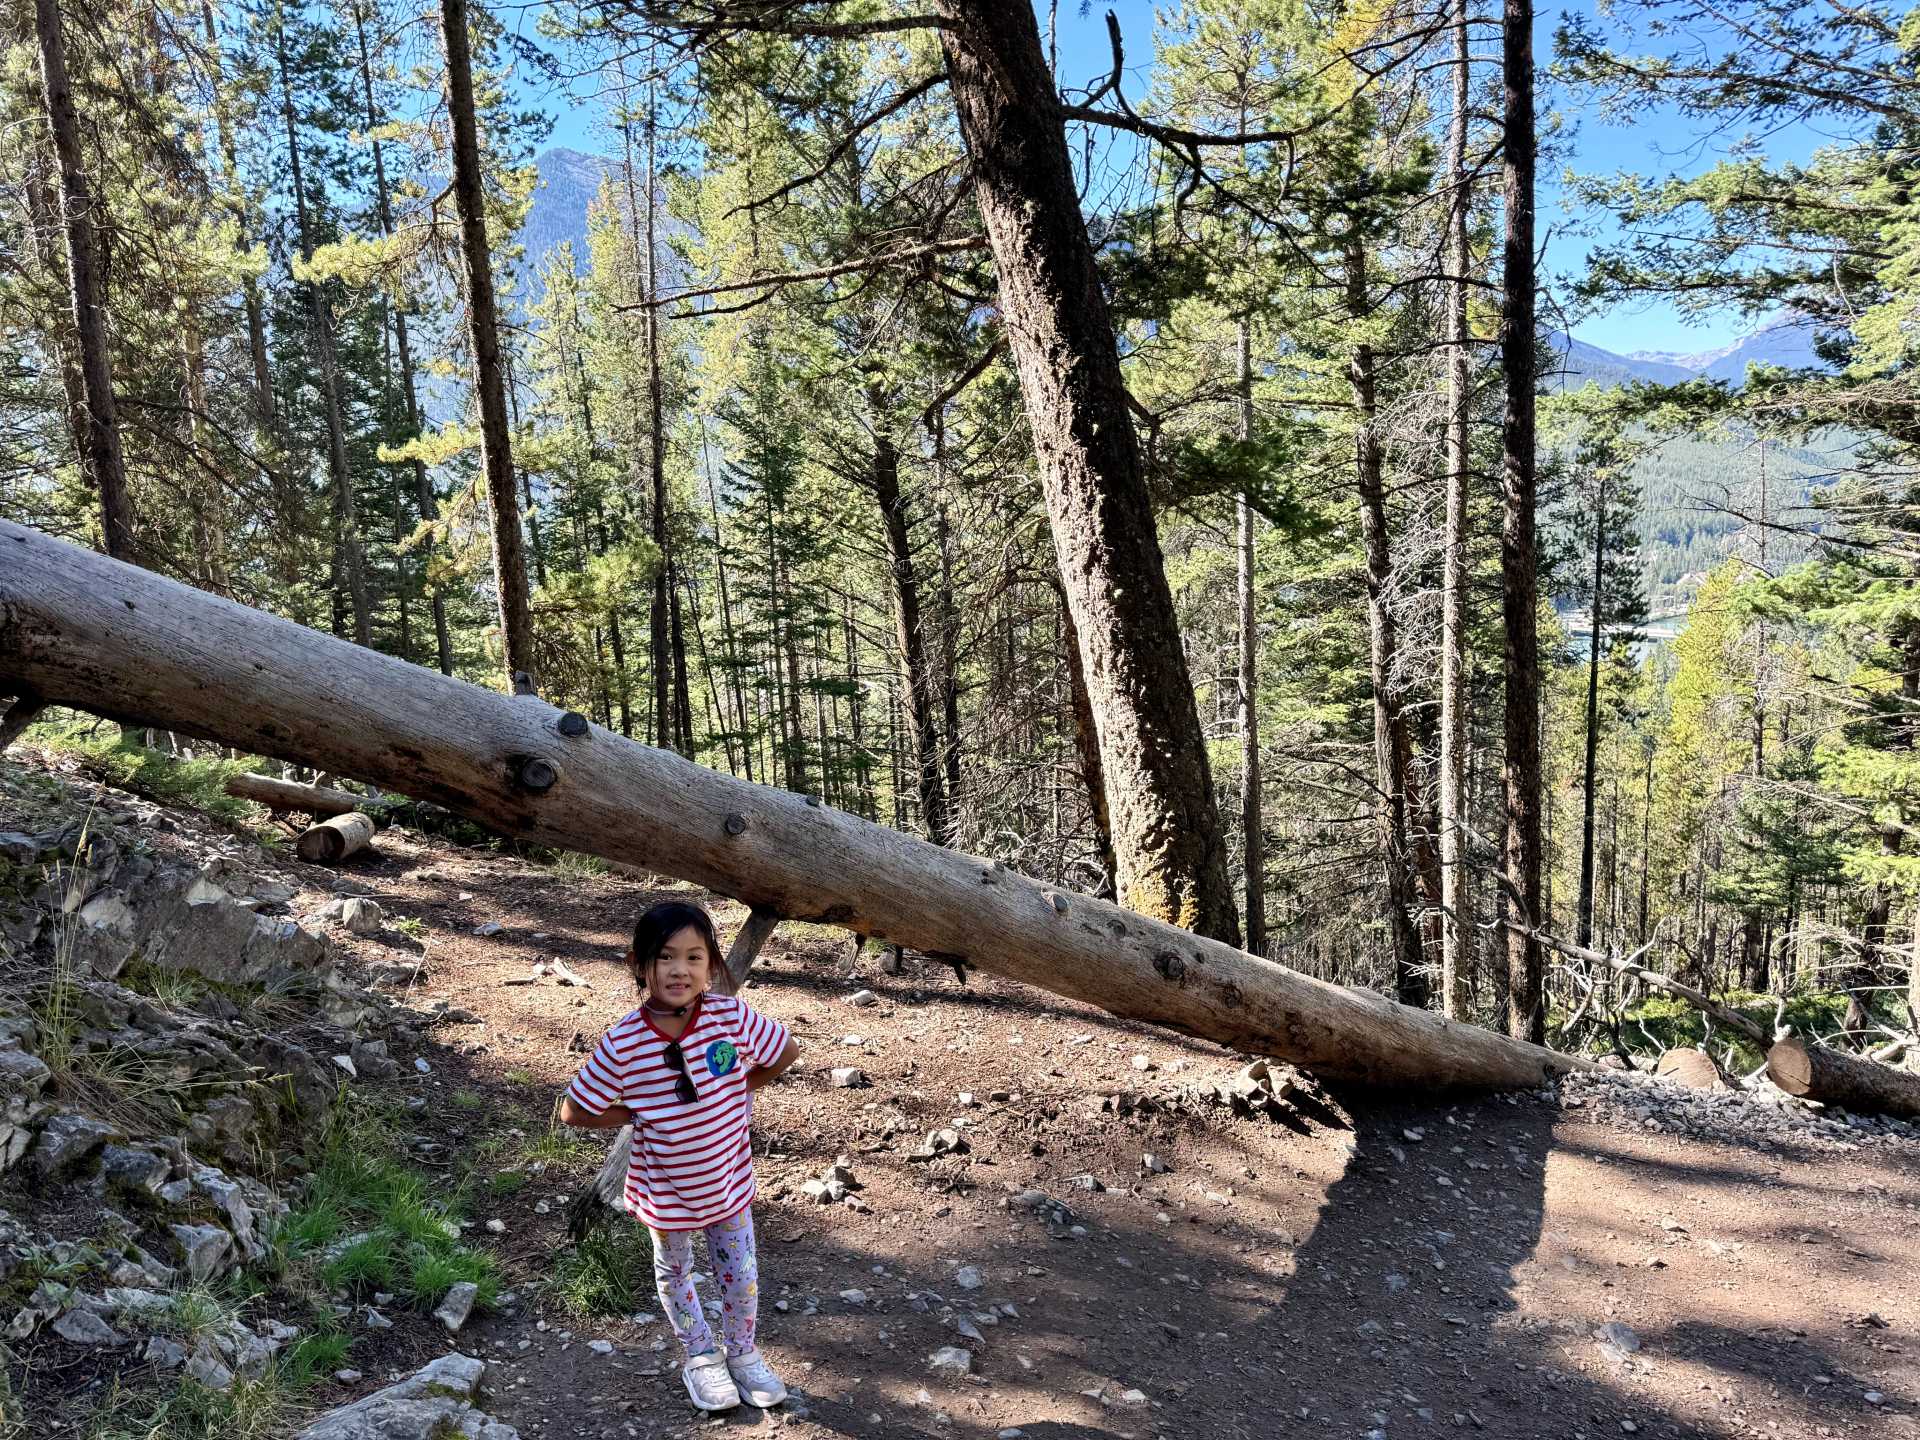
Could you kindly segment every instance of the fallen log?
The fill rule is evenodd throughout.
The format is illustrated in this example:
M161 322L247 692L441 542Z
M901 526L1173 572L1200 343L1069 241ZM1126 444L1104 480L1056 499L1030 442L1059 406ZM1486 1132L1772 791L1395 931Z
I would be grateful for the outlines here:
M380 804L378 798L357 795L341 790L296 782L254 773L241 773L229 777L224 787L227 794L256 803L276 812L294 811L316 816L335 816L349 813Z
M372 842L376 831L373 819L358 811L334 816L304 831L296 841L296 852L300 859L312 863L333 865L364 848Z
M1785 1093L1858 1112L1920 1119L1920 1075L1897 1070L1865 1058L1799 1039L1786 1039L1774 1044L1767 1056L1767 1073L1772 1082Z
M834 925L1092 1003L1119 1017L1156 1023L1246 1052L1288 1059L1323 1076L1382 1086L1524 1088L1592 1063L1311 977L1097 899L1065 891L835 810L813 798L741 781L600 729L531 697L510 697L382 655L0 520L0 679L69 706L204 736L248 751L319 766L434 803L511 835L663 871L784 918ZM316 715L313 676L327 676L327 708Z

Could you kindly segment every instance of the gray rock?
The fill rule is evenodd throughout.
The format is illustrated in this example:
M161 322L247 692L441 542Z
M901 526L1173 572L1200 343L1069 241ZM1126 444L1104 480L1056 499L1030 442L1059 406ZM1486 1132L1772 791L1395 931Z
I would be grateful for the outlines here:
M981 1288L984 1283L984 1277L979 1269L970 1265L960 1266L954 1276L955 1283L963 1289L973 1290Z
M870 1082L864 1071L856 1067L835 1067L829 1072L832 1086L839 1088L868 1088Z
M217 1226L176 1224L169 1227L172 1236L179 1247L183 1263L190 1278L198 1283L212 1278L226 1268L234 1239L229 1232Z
M332 903L339 908L338 919L350 933L361 935L377 933L385 924L385 909L375 901L358 898L350 898Z
M162 1370L178 1369L187 1361L187 1350L177 1341L167 1336L151 1335L142 1353L142 1360Z
M349 1405L323 1415L298 1433L294 1440L519 1440L517 1431L485 1415L474 1404L485 1365L478 1359L453 1353L437 1359L412 1376Z
M42 1130L29 1156L29 1164L45 1179L73 1169L108 1141L121 1138L114 1129L76 1111L62 1111L54 1116Z
M115 1312L141 1320L150 1321L168 1313L173 1306L169 1297L156 1291L138 1287L118 1286L107 1288L103 1293L104 1302Z
M928 1356L928 1367L938 1373L957 1378L971 1374L972 1354L964 1348L957 1346L943 1346Z
M878 997L869 989L861 989L848 996L847 1003L857 1007L869 1007L878 1003Z
M233 1333L234 1354L231 1363L236 1374L242 1379L257 1380L264 1376L273 1358L282 1347L277 1340L255 1334L242 1328Z
M171 1171L171 1164L167 1156L149 1149L107 1144L101 1151L101 1179L106 1186L133 1196L156 1200Z
M868 1296L865 1291L855 1288L839 1291L839 1298L850 1305L863 1306L867 1303Z
M201 1339L186 1362L185 1374L210 1390L224 1391L233 1384L235 1377L215 1341L210 1336Z
M62 1313L54 1319L50 1328L56 1334L72 1343L90 1347L113 1347L124 1343L123 1337L115 1331L98 1315L90 1309L77 1306Z
M39 1058L23 1049L15 1047L0 1050L0 1094L21 1096L28 1099L38 1096L50 1077L50 1070Z
M463 1281L455 1284L450 1288L434 1314L446 1327L449 1333L457 1333L467 1321L471 1315L477 1300L478 1284Z
M358 1383L363 1377L363 1372L357 1369L349 1368L343 1368L333 1372L333 1378L337 1381L344 1384L351 1384Z
M1143 1167L1148 1173L1159 1174L1165 1174L1170 1172L1170 1168L1159 1155L1153 1152L1143 1153L1142 1162Z

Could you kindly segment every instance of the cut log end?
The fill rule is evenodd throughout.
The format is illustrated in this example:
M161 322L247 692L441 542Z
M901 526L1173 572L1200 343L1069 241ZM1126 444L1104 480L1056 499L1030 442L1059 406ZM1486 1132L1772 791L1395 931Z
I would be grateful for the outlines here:
M375 834L374 822L365 814L353 812L336 816L303 832L296 842L296 852L300 859L309 863L335 865L370 844Z
M1809 1045L1798 1039L1786 1039L1775 1044L1769 1052L1767 1066L1769 1077L1776 1086L1789 1095L1805 1097L1811 1093L1815 1083L1813 1059Z

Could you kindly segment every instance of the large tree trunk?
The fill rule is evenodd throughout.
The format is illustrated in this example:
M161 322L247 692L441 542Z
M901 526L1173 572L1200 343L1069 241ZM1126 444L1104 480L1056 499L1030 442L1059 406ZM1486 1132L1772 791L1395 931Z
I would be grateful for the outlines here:
M899 480L899 452L883 428L879 401L872 401L875 447L867 473L867 487L881 510L894 603L895 637L904 680L904 694L912 740L916 789L927 834L936 844L950 844L934 710L933 682L923 632L920 594L912 557L910 528Z
M481 466L490 504L493 559L508 681L519 671L534 676L533 631L523 535L514 475L475 111L466 0L441 0L443 40L447 59L447 91L453 155L453 189L459 216L475 386L481 423Z
M1540 908L1542 855L1542 778L1538 729L1540 680L1537 640L1535 353L1534 113L1531 0L1504 0L1503 27L1505 240L1503 262L1504 309L1501 342L1506 394L1503 427L1502 608L1505 664L1504 867L1518 894L1507 901L1507 1019L1509 1034L1537 1042L1545 1037L1545 1008L1542 958L1531 929L1545 920Z
M394 333L409 439L420 433L420 416L407 317L409 302L403 301L393 306ZM437 582L428 581L428 592L435 633L438 669L444 674L452 674L452 655L443 589ZM373 90L363 6L356 2L354 10L367 122L370 133L381 123ZM382 235L391 237L393 229L390 195L381 142L376 136L371 143L375 176L377 213ZM434 522L438 516L438 506L425 463L417 457L409 462L413 483L414 499L422 522Z
M938 0L936 7L950 23L941 32L960 126L973 166L975 195L996 263L999 299L1039 463L1058 560L1082 648L1112 807L1121 899L1137 912L1237 942L1238 919L1207 757L1129 409L1110 317L1079 207L1056 87L1046 64L1032 7L986 0Z
M1776 1043L1767 1054L1768 1077L1785 1093L1858 1112L1920 1118L1920 1075L1903 1072L1861 1057L1794 1038Z
M1355 416L1354 461L1366 566L1376 787L1376 826L1386 883L1386 906L1396 995L1404 1004L1426 1005L1428 994L1420 929L1415 920L1417 904L1413 857L1408 831L1410 747L1396 685L1397 629L1391 605L1394 566L1385 503L1382 444L1376 429L1376 375L1372 346L1357 345L1347 367ZM1365 252L1356 242L1347 255L1347 305L1356 320L1366 315Z
M64 27L57 0L35 0L35 27L39 50L44 107L59 171L58 200L65 233L68 287L85 409L76 437L83 440L78 458L84 476L100 498L106 553L122 559L135 560L132 513L117 418L108 335L108 316L101 236L101 205L83 164L79 128L66 65Z
M1254 511L1245 493L1237 497L1238 723L1241 752L1240 802L1245 896L1245 947L1251 953L1264 954L1266 939L1264 899L1265 866L1258 717L1258 636L1255 585ZM1251 327L1244 315L1238 322L1238 371L1239 439L1249 444L1253 437Z
M370 606L356 505L347 453L331 306L319 281L308 279L304 287L319 372L328 443L327 458L333 505L335 578L346 585L356 644L372 645ZM283 30L276 30L275 47L283 94L283 109L302 260L311 263L315 242L307 195Z
M1451 273L1447 291L1448 385L1446 440L1446 485L1441 654L1441 722L1439 796L1439 841L1444 903L1442 942L1442 1002L1447 1017L1462 1020L1469 1014L1474 925L1467 839L1469 791L1466 785L1468 698L1466 674L1470 436L1472 396L1469 311L1471 183L1465 162L1470 98L1468 23L1470 0L1457 0L1452 81L1452 116L1448 140L1448 177L1451 193L1447 240Z
M1240 1049L1290 1059L1332 1078L1415 1087L1533 1087L1587 1062L1321 981L1091 897L1058 891L993 864L878 827L800 796L746 783L590 726L533 698L506 696L329 638L289 622L0 520L0 687L309 764L409 794L525 839L669 873L783 917L837 925ZM315 710L315 677L323 677L329 705Z

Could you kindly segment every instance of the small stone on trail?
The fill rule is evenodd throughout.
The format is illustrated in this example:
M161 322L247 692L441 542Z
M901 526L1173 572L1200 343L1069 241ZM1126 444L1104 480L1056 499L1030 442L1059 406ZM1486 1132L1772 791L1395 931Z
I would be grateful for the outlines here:
M837 1088L867 1088L870 1082L864 1071L856 1067L835 1067L830 1072L831 1084Z
M351 1057L346 1054L337 1054L331 1057L333 1063L350 1077L357 1078L357 1070Z
M485 1223L485 1227L488 1232L497 1235L505 1233L507 1228L504 1222L497 1218L490 1218Z
M473 900L475 897L474 892L462 891L457 894L458 901L464 902Z
M1148 1152L1143 1154L1142 1163L1144 1169L1150 1173L1159 1174L1169 1173L1170 1168L1156 1153Z
M501 934L505 927L498 921L488 921L475 928L472 932L475 936L488 937Z
M1136 1054L1131 1057L1130 1063L1133 1069L1140 1072L1150 1072L1158 1068L1154 1061L1148 1056L1144 1054Z
M343 1368L333 1372L333 1379L340 1383L347 1384L357 1383L363 1378L363 1374L360 1370L349 1368Z
M611 1341L604 1339L596 1339L589 1342L588 1347L593 1353L604 1356L612 1354L615 1347Z
M1882 1404L1885 1398L1882 1392L1875 1390L1865 1391L1862 1397L1865 1403L1876 1406Z
M873 1006L878 1003L878 998L872 990L862 988L847 997L847 1003L854 1006L861 1007Z
M423 1058L416 1058L414 1065L417 1072L421 1074L426 1074L431 1073L431 1065Z
M971 1374L972 1357L969 1351L959 1346L943 1346L928 1356L928 1366L937 1372L958 1377Z
M865 1292L857 1288L849 1288L839 1292L839 1298L849 1304L859 1306L864 1305L868 1298Z
M1418 1143L1424 1140L1424 1130L1416 1128L1408 1127L1403 1129L1403 1136L1408 1142Z
M445 1326L449 1333L457 1333L470 1317L477 1299L478 1287L474 1282L463 1281L455 1284L450 1288L434 1314Z
M1624 1360L1626 1356L1641 1349L1641 1341L1635 1332L1622 1322L1610 1321L1597 1328L1593 1333L1593 1337L1601 1351L1611 1359Z
M978 1268L967 1264L957 1270L954 1277L955 1283L963 1289L973 1290L981 1288L984 1283L984 1277Z

